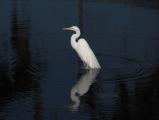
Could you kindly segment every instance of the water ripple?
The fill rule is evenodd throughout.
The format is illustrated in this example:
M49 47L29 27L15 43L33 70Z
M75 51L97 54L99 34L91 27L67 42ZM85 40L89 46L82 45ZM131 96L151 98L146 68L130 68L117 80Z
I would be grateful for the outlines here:
M101 54L99 56L100 62L101 62L103 67L101 75L102 79L110 81L108 80L134 80L151 76L154 73L156 69L153 64L137 60L129 58L130 57L117 56Z

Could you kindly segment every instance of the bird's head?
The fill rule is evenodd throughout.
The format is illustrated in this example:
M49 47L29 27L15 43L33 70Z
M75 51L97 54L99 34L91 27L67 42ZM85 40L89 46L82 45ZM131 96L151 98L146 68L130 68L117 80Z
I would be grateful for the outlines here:
M80 31L78 27L76 26L71 26L73 27L63 28L63 30L68 31L74 31L75 32Z

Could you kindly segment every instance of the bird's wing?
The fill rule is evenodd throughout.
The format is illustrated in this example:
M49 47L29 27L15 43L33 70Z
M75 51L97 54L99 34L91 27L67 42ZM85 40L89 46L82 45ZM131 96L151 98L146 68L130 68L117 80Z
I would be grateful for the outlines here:
M98 67L100 66L95 55L90 47L85 39L81 38L80 40L79 38L77 45L78 43L77 47L77 51L81 59L87 64L91 67L93 68Z
M82 56L86 58L87 57L88 57L93 54L94 54L89 45L85 39L81 38L82 39L79 39L77 43L78 45L77 46L79 55L80 55L81 58Z

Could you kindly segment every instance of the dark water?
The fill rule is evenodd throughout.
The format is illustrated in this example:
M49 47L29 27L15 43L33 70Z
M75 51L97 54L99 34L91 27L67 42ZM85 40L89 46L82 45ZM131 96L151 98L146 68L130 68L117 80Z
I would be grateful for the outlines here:
M159 0L129 0L114 1L98 0L31 0L1 0L0 3L0 88L0 120L143 120L159 120L159 71L158 67L159 63L159 12ZM97 56L102 67L102 70L93 70L87 71L81 69L81 63L75 52L72 49L70 45L70 33L62 32L62 27L66 27L76 25L80 26L82 32L82 36L86 38Z

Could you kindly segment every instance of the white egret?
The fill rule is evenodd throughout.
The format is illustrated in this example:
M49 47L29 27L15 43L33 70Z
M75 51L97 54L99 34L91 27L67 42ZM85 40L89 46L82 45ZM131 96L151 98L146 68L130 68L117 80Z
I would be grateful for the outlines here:
M97 69L101 68L101 67L95 55L87 42L84 38L79 38L80 36L80 30L77 26L73 26L68 28L63 28L63 30L75 31L74 32L76 33L72 35L71 38L71 44L72 48L76 51L78 55L83 62L87 70L89 68L93 69Z

